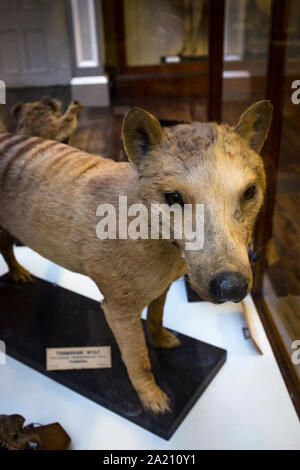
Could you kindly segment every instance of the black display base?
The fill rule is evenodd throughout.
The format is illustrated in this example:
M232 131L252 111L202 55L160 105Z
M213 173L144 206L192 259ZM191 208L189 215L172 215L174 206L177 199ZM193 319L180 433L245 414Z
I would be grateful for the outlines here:
M187 276L185 274L184 279L185 284L188 300L188 302L199 302L204 300L192 289Z
M144 411L130 382L114 338L98 302L35 277L35 283L23 285L16 284L6 275L0 278L0 337L6 344L7 354L58 382L165 439L170 438L224 363L226 359L226 351L219 348L180 334L177 335L182 343L181 347L173 350L156 350L149 346L149 353L156 381L170 398L172 403L172 412L164 415L154 416ZM112 355L112 369L73 370L49 372L45 367L45 349L51 347L101 346L111 345Z

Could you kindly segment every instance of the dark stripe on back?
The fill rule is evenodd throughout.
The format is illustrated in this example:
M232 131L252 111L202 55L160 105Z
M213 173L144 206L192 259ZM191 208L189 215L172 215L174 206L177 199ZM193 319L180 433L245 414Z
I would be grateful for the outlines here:
M34 140L35 141L30 140L30 141L21 146L13 155L11 155L7 162L3 172L2 171L1 179L1 183L2 187L4 186L5 180L11 167L18 158L22 156L36 145L36 141ZM28 140L28 139L29 138L25 139ZM22 141L18 142L19 143Z
M19 144L24 141L29 139L31 137L20 135L22 136L15 135L11 135L11 140L10 140L0 149L2 154L6 153L8 150L12 149L15 145Z
M0 144L4 142L8 139L12 137L12 134L6 133L5 134L1 134L0 137Z
M68 151L70 147L71 148L73 148L67 145L59 143L61 142L56 142L57 144L58 149L57 150L55 153L55 155L58 155L63 154L63 153Z
M35 150L30 154L27 159L24 160L24 164L22 165L22 169L24 169L34 160L37 155L42 154L47 151L51 148L57 145L57 142L53 141L50 141L46 146L42 147L41 144L46 141L42 141L37 145Z
M25 159L22 165L21 171L20 171L16 180L15 185L17 187L19 183L23 176L24 171L32 161L33 160L40 154L42 154L47 151L51 148L57 145L57 141L50 141L46 146L41 148L41 144L46 141L40 140L40 142L37 146L36 148L30 155L27 159ZM27 173L28 171L29 173L28 168L27 168Z
M73 147L69 147L71 148L67 150L65 156L69 156L71 154L81 152L79 149Z
M90 163L87 165L82 169L75 175L74 180L76 177L76 179L83 175L85 173L92 168L94 168L98 163L97 161L93 161L93 163Z
M48 167L49 171L55 170L60 162L64 160L64 158L69 152L69 146L62 144L59 142L54 142L57 147L53 153L51 160L49 158L49 163Z
M59 162L63 161L63 158L68 156L71 154L75 153L79 153L80 151L77 149L72 147L68 148L64 147L66 148L61 147L55 154L56 156L60 156L61 158L57 161L55 161L53 166L57 167L56 166L56 163L61 163Z
M65 165L70 164L70 160L66 157L69 157L69 155L80 152L77 148L70 147L70 149L65 147L64 152L59 151L60 159L56 160L52 166L51 169L57 172L61 170ZM76 161L75 159L74 157L74 161Z
M57 141L57 144L59 148L59 153L61 153L61 152L70 148L71 148L71 146L67 144L65 144L61 142Z

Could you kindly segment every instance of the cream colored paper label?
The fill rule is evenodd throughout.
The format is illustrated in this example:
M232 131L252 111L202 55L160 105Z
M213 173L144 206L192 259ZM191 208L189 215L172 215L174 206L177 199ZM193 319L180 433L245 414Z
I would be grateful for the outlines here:
M111 367L111 346L97 346L95 347L83 347L61 348L46 348L46 370L59 370L82 369L109 368Z

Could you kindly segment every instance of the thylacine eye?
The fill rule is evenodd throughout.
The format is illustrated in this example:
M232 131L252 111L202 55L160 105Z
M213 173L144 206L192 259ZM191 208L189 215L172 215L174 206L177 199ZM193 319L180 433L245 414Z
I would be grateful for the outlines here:
M170 206L174 204L178 204L182 207L184 206L184 202L182 197L180 193L176 191L172 192L168 192L164 194L166 203Z
M254 199L254 196L255 198L257 192L257 188L256 185L253 184L249 186L248 187L245 191L243 195L243 199L247 201Z

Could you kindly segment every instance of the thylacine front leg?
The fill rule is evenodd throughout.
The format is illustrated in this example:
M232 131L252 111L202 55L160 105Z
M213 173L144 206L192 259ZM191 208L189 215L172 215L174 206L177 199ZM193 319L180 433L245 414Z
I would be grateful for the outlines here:
M141 322L141 312L135 310L132 306L128 305L114 303L112 304L104 300L102 304L106 319L114 335L121 352L122 358L125 364L131 381L143 405L146 409L156 413L164 413L170 410L169 400L166 394L160 389L156 383L153 375Z
M15 257L13 250L13 246L15 239L8 231L4 229L0 229L0 252L3 256L8 266L10 275L14 281L26 283L27 282L33 282L33 279L30 273L18 263Z
M165 302L170 285L157 299L155 299L149 304L147 312L147 330L149 341L152 346L156 348L162 348L171 349L180 346L181 343L177 337L163 327L162 321Z

